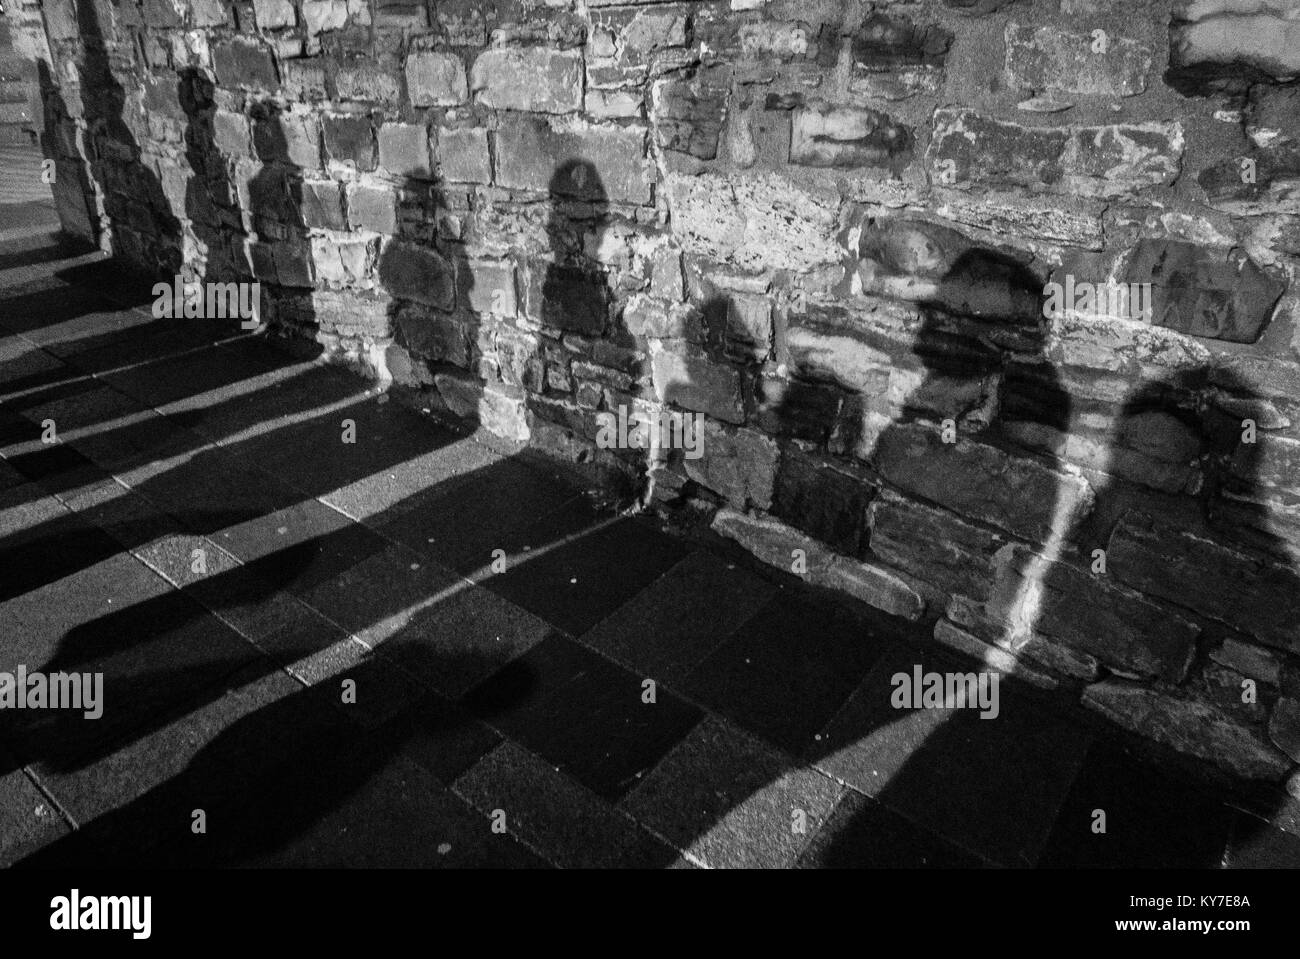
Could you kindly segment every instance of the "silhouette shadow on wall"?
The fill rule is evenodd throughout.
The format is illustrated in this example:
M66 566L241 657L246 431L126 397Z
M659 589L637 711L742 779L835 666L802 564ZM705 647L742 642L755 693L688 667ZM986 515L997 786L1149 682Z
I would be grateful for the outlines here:
M124 746L154 742L176 720L247 711L198 751L156 786L26 861L31 866L78 862L91 855L121 857L120 862L186 865L312 860L309 835L357 811L357 795L382 803L374 785L419 765L442 789L499 737L482 723L531 696L533 666L511 658L552 636L552 627L493 595L551 608L551 618L576 633L583 623L546 596L569 581L564 556L615 549L627 527L587 506L580 494L512 459L485 461L481 450L395 404L378 404L360 382L259 354L250 339L207 348L189 364L197 379L146 363L122 385L165 410L182 435L151 435L141 424L116 422L90 410L68 426L94 432L77 443L130 482L132 498L91 513L107 529L87 528L72 519L44 521L9 538L6 547L24 552L28 578L10 585L13 598L113 561L123 546L151 555L184 590L146 596L59 634L54 622L5 656L50 671L104 671L114 708L101 723L10 714L0 736L13 750L4 768L35 763L45 776L75 777ZM375 821L374 833L349 845L349 862L439 862L436 844ZM11 460L23 473L71 492L103 474L85 458L38 449ZM199 576L186 566L186 549L167 561L166 551L197 536L210 537L212 569ZM218 840L201 849L186 840L193 807L223 824ZM363 722L338 711L338 678L324 678L340 666L357 687ZM28 414L77 394L60 384L22 397L13 412ZM494 594L475 584L501 544L512 550L511 571L492 578ZM613 589L598 590L577 616L599 616L631 597ZM510 865L536 864L531 855L514 848L465 850ZM554 560L556 569L525 576L529 545ZM296 663L314 684L297 692L279 668ZM344 525L312 496L364 518L365 526ZM456 800L425 797L452 820L466 816ZM340 425L354 424L357 446L339 445ZM249 645L206 613L209 608L254 641ZM521 541L521 532L544 517L550 525ZM211 403L205 391L244 388ZM453 831L488 835L476 820ZM120 349L127 330L98 345ZM448 249L444 256L458 269L465 260ZM349 634L380 650L368 656ZM447 459L439 451L459 444L463 450ZM480 687L509 662L508 674ZM108 453L130 450L121 464ZM265 376L277 382L242 387ZM243 562L232 567L223 547ZM34 439L30 422L19 438Z
M76 720L9 715L0 736L14 752L2 769L31 764L49 776L74 776L132 743L171 758L156 785L25 861L30 866L84 864L94 855L123 863L185 865L321 863L321 855L343 855L348 863L457 864L461 850L443 861L429 810L453 823L465 813L440 791L498 739L497 720L549 689L524 651L556 640L555 628L579 637L633 596L618 581L600 582L600 565L644 566L643 584L678 558L652 555L630 520L614 520L514 458L487 462L468 445L443 459L462 439L328 371L269 359L237 343L213 347L167 377L163 360L119 381L186 432L178 437L112 419L87 402L76 426L103 427L80 443L95 462L48 449L8 461L29 478L73 492L110 470L127 476L138 498L88 514L101 528L53 518L4 539L26 577L11 587L16 598L142 546L184 590L150 595L62 631L55 620L5 656L49 670L104 669L122 711L94 730ZM820 857L823 865L910 864L921 846L930 865L1063 863L1081 856L1071 837L1090 837L1091 773L1103 753L1131 791L1139 774L1053 717L1052 703L1006 681L997 719L979 720L976 711L894 710L890 677L913 667L969 672L971 665L923 641L925 632L875 614L828 612L831 597L775 599L737 633L767 628L761 618L828 623L837 631L771 645L774 683L758 688L738 672L731 700L710 704L803 762L814 762L868 796L846 800ZM909 392L896 423L850 438L887 481L944 482L946 498L986 494L950 444L924 445L926 470L911 479L886 462L899 448L916 449L918 424L951 415L991 446L1015 445L999 424L1017 418L1068 430L1069 404L1044 351L1040 280L1022 264L990 250L961 257L922 307L915 347L921 383ZM589 338L609 333L609 290L591 255L608 221L604 191L589 164L576 159L552 178L548 266L537 273L541 310L551 324ZM437 369L477 378L482 329L467 303L484 300L460 244L443 242L436 252L457 279L453 310L393 308L398 335L444 344ZM550 398L567 391L548 377L547 344L507 334L523 353L501 348L500 327L491 346L507 387L544 383L524 400L530 419L565 426ZM46 405L80 396L86 385L54 384L5 403L29 441ZM269 176L277 222L296 222L293 171ZM1195 793L1150 782L1153 804L1201 813L1207 806ZM215 567L202 577L187 572L194 535L211 537ZM208 403L203 393L287 370L289 378ZM205 745L189 754L163 731L186 716ZM747 791L707 810L691 843L749 796ZM1205 865L1212 843L1172 851L1179 864ZM196 846L189 814L206 810L213 842ZM993 373L999 373L998 418L979 415ZM505 629L493 595L530 612ZM777 420L807 426L796 389ZM338 709L342 677L356 681L359 707ZM511 555L510 571L489 577L485 569L499 546ZM490 853L511 866L537 862L517 849ZM360 444L339 444L342 421L353 420ZM573 586L564 556L594 573ZM127 332L106 335L101 349L120 349ZM1051 499L1024 507L1058 519ZM287 665L310 684L301 689L279 671ZM458 834L490 836L477 818ZM1116 841L1143 850L1126 825ZM705 316L725 321L726 309L714 302ZM967 836L968 849L935 837ZM212 620L211 609L250 639ZM365 523L341 524L337 508Z
M981 720L977 709L896 709L891 705L892 677L922 671L967 673L994 668L990 654L976 661L929 641L929 623L913 626L858 608L873 652L800 635L801 656L820 659L823 678L851 673L848 685L819 680L826 694L803 733L782 742L794 761L813 764L853 787L834 821L815 845L812 858L825 867L971 865L989 862L1020 866L1219 866L1233 817L1219 799L1240 787L1260 818L1236 818L1234 843L1248 846L1254 833L1264 834L1274 801L1253 784L1230 783L1216 801L1193 775L1153 770L1126 748L1140 744L1103 723L1078 715L1069 701L1004 675L997 718ZM882 431L863 415L864 429L838 438L885 484L923 502L974 506L974 513L998 501L1023 528L1044 531L1026 545L1060 559L1037 585L1044 593L1071 588L1065 566L1083 566L1097 536L1103 546L1118 513L1117 490L1099 489L1097 509L1078 530L1060 493L1015 503L995 476L981 476L962 455L960 443L973 440L1049 466L1071 428L1071 402L1047 353L1043 279L1022 263L996 251L977 249L960 256L920 304L921 318L913 349L923 372ZM829 431L822 385L792 380L771 422L782 434L824 444ZM783 502L779 488L774 513L841 551L870 560L871 549L846 532L853 522L796 495ZM1154 402L1168 402L1159 383L1141 387L1119 416L1118 436ZM721 296L704 304L703 315L715 341L729 319L729 303ZM1047 428L1052 448L1023 448L1024 425ZM1107 836L1092 832L1093 809L1116 811ZM942 443L939 422L949 417L958 424L959 444ZM731 709L755 729L753 712L738 695ZM924 557L925 524L916 524L913 556ZM1033 614L1036 589L1022 588L1018 601ZM1187 810L1186 823L1170 827L1168 808ZM816 665L787 663L782 674L792 678ZM702 839L725 810L718 809L695 838ZM987 406L989 382L997 382L996 405ZM834 503L858 504L857 498L836 495ZM962 837L965 849L937 836ZM779 722L767 736L781 743ZM985 639L1018 642L1006 634ZM1020 627L1033 632L1033 618Z
M92 174L100 189L107 228L111 230L113 255L143 271L168 276L178 273L181 266L182 230L157 176L146 163L125 114L128 96L114 74L106 37L94 0L76 0L76 12L82 51L78 92L84 109Z

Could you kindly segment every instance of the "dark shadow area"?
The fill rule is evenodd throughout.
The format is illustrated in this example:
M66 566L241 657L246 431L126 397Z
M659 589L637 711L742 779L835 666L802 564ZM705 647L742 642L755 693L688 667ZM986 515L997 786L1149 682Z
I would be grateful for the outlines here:
M100 23L96 4L91 0L76 0L76 14L82 48L79 91L85 113L87 145L91 151L91 172L99 186L115 258L125 266L165 276L177 274L181 266L181 225L174 214L156 174L143 162L139 146L124 115L128 97L114 75L104 29Z
M894 708L892 676L922 672L965 673L989 668L923 639L914 646L885 648L831 722L820 742L801 758L824 767L870 798L844 806L814 853L824 866L976 866L984 862L1031 866L1056 816L1056 805L1076 772L1078 731L1056 718L1036 691L1006 677L1001 680L997 718L980 719L978 707L944 710ZM1001 495L975 467L964 447L971 441L1026 455L1002 424L1027 421L1068 433L1070 402L1046 356L1046 329L1042 311L1044 280L1023 263L996 250L975 248L958 255L921 307L921 320L912 347L922 378L903 400L896 419L877 435L849 435L847 442L890 485L901 481L905 494L925 501L967 503L976 507ZM1029 529L1051 530L1058 509L1057 491L1040 501L1023 503ZM967 838L967 847L959 848L939 836Z
M976 709L896 709L891 705L892 677L914 671L972 673L990 668L930 639L928 629L859 608L846 625L826 611L842 601L802 589L796 577L776 574L795 595L764 608L699 671L721 670L711 683L695 679L691 695L787 750L792 761L815 764L852 788L800 861L807 866L893 868L1007 866L1195 868L1218 867L1228 847L1259 838L1276 850L1290 838L1227 805L1239 784L1219 782L1207 790L1203 769L1164 762L1155 768L1150 747L1076 708L1074 701L1003 675L997 719L981 720ZM956 445L937 440L940 419L950 415L958 424L958 437L1052 463L1039 446L1027 452L1003 423L1042 425L1063 438L1071 429L1071 402L1046 354L1043 280L1027 267L993 250L974 250L960 256L924 303L914 348L924 376L901 403L901 413L880 433L850 436L848 447L867 451L868 464L889 473L905 450L924 475L907 477L906 492L917 499L980 503L986 479L972 473ZM825 443L828 428L824 385L794 380L768 426L790 437ZM1052 501L1022 504L1060 536L1063 563L1079 563L1078 548L1094 531L1071 529ZM1122 413L1117 433L1126 434L1124 422L1170 402L1168 391L1155 383L1140 390ZM702 313L711 339L730 321L726 297L706 302ZM1002 378L992 423L980 413L983 386L994 373ZM1100 490L1096 515L1116 517L1110 490ZM701 826L711 827L745 797L739 794ZM1092 831L1096 808L1110 816L1105 836ZM1185 399L1188 383L1169 387ZM808 531L826 539L830 526ZM1047 577L1045 588L1069 588ZM798 611L782 615L793 600Z
M546 229L549 254L544 270L532 263L526 304L549 327L611 346L603 362L633 380L642 372L641 363L614 359L622 351L636 350L636 342L615 319L615 299L608 273L596 257L614 216L604 182L596 165L586 158L572 157L558 164L548 181L549 213ZM569 383L550 383L544 355L517 368L517 377L524 388L530 423L560 434L575 432L589 439L594 433L594 408L587 412L584 405L615 413L621 404L630 408L638 391L623 392L616 386L588 382L585 389L597 391L595 396L583 396L584 385L578 384L578 420L569 422L570 413L551 399L569 396ZM636 450L611 450L611 459L590 461L582 454L576 462L613 502L626 504L638 497L637 485L645 467Z
M171 322L95 331L50 351L99 380L44 382L36 370L0 406L4 445L39 442L39 419L54 414L73 441L14 454L3 465L75 504L75 514L42 515L3 537L5 615L25 627L5 650L0 670L105 672L105 718L56 711L0 713L1 773L29 765L82 826L23 865L538 865L533 854L493 833L446 787L502 741L517 741L609 803L619 802L712 708L801 762L817 764L862 793L843 802L804 860L821 866L1070 865L1093 853L1070 843L1099 804L1130 810L1099 857L1121 865L1209 865L1231 828L1224 806L1143 768L1119 748L1057 715L1054 699L1004 678L996 721L965 711L893 709L890 678L897 672L981 669L928 639L928 629L853 608L782 573L761 573L788 590L768 600L682 680L690 703L664 688L652 714L640 706L640 676L574 641L621 608L691 552L647 524L596 508L571 486L514 456L503 459L335 371L272 354L256 336L210 345L218 330L204 330L192 353L177 355ZM957 445L938 440L941 420L952 417L963 440L1017 449L1003 422L1030 422L1068 433L1071 405L1045 352L1041 277L996 250L961 255L923 307L914 345L919 383L880 436L852 436L870 464L923 443L927 478L958 498L985 495ZM456 239L409 234L379 263L397 335L438 374L458 377L469 395L491 365L531 422L568 430L540 339L486 357L477 307L490 299ZM573 159L551 178L550 262L533 276L524 301L562 331L612 340L608 280L591 255L610 219L608 199L592 164ZM253 194L259 245L306 243L301 179L270 119L257 142L267 165ZM186 206L220 244L222 171L205 168L211 106L197 78L183 78L196 176ZM809 439L826 428L803 402L821 387L796 383L774 416L787 434ZM154 755L160 768L142 793L110 800L96 784ZM4 322L29 333L87 316L93 301L71 296L57 316ZM689 845L770 780L751 775L740 794L717 799ZM440 187L413 180L406 190L428 189L428 222L437 222ZM656 841L639 865L668 865L676 854ZM705 326L729 322L725 299L705 305ZM1126 416L1167 400L1159 387L1136 398ZM986 385L997 377L997 417L985 417ZM1025 503L1051 527L1057 502ZM205 811L209 833L190 832L192 810ZM343 679L356 683L356 704L343 702ZM447 830L471 843L442 850ZM179 585L172 590L124 548ZM1188 810L1187 822L1170 823L1169 808ZM479 424L478 406L455 411ZM117 366L133 350L139 366Z
M559 614L567 605L554 588L583 569L583 589L612 608L642 584L606 589L596 574L638 524L602 516L571 489L509 458L454 471L440 481L422 467L403 468L461 439L398 407L364 395L364 384L318 369L209 404L188 402L193 395L280 370L286 361L256 355L254 341L239 341L178 359L161 347L156 362L107 374L105 382L144 406L163 408L167 419L121 425L87 397L104 383L57 384L6 402L24 440L33 440L31 416L61 400L77 413L67 426L94 430L72 445L20 454L7 461L44 487L67 492L110 482L109 469L130 479L131 491L8 536L3 546L29 573L6 586L15 598L119 559L122 545L135 550L184 586L90 618L61 634L41 629L6 656L33 669L106 672L106 697L118 705L100 721L10 713L1 738L13 746L14 760L60 779L118 751L220 706L241 691L276 678L282 665L350 645L350 633L381 649L346 672L360 687L404 677L433 719L366 735L361 746L329 724L312 726L317 704L338 696L315 686L285 696L237 721L192 760L186 771L33 859L31 864L72 862L90 848L136 861L130 847L157 830L157 817L185 805L196 789L243 825L225 833L218 862L243 863L307 832L398 755L432 735L483 739L483 722L529 697L534 666L521 660L492 688L469 694L525 649L551 642L552 626L523 609ZM211 536L208 561L222 567L226 549L245 564L193 577L187 567L194 535ZM362 527L310 498L366 483L348 507L367 519ZM494 546L510 553L511 570L492 577L491 592L464 579L491 563ZM650 577L681 554L661 547L639 563ZM117 345L107 336L70 361L93 363ZM512 645L499 645L511 617L523 616ZM445 783L461 771L435 750ZM455 699L465 699L479 718L469 723ZM466 635L467 617L493 635ZM256 427L257 435L231 442L227 435ZM405 842L392 830L386 838L389 851ZM231 784L247 788L224 806ZM350 423L356 446L339 440ZM281 601L305 601L288 614ZM185 852L187 864L210 861ZM603 547L583 548L589 534ZM330 404L330 413L301 414Z

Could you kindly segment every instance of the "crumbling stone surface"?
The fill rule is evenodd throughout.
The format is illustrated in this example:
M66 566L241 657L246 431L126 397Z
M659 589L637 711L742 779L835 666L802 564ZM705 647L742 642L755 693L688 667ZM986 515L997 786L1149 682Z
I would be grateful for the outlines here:
M940 640L1078 688L1112 720L1251 777L1294 763L1294 711L1300 564L1300 133L1295 3L1284 0L1181 0L1171 5L1082 1L946 0L916 4L596 2L369 5L352 0L145 3L48 0L46 154L56 160L55 200L66 228L157 274L260 282L271 321L347 357L376 355L435 406L558 456L655 475L655 493L723 505L714 528L788 571L797 548L809 579L906 618L934 619ZM702 416L700 457L598 447L596 415L626 409ZM1267 684L1271 696L1242 709L1226 700L1238 676ZM1124 309L1101 296L1120 283L1135 296Z
M1173 183L1179 173L1185 138L1180 122L1156 122L1079 127L1033 127L990 117L967 110L942 110L936 116L935 131L928 155L934 181L960 185L1013 187L1036 191L1109 198L1133 196L1145 189Z

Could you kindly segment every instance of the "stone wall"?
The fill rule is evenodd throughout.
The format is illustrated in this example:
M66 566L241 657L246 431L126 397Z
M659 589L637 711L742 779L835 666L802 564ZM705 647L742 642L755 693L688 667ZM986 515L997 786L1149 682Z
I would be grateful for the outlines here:
M1251 778L1281 781L1300 759L1300 212L1300 0L1030 0L609 2L605 0L143 0L45 0L47 148L59 160L58 194L66 225L156 273L259 281L271 323L323 342L334 355L421 393L421 401L556 455L621 471L658 507L686 501L718 507L712 526L774 564L907 618L933 623L936 637L1041 683L1071 689L1112 720ZM702 457L601 447L599 414L625 408L703 413ZM1090 296L1117 283L1149 291L1145 313Z

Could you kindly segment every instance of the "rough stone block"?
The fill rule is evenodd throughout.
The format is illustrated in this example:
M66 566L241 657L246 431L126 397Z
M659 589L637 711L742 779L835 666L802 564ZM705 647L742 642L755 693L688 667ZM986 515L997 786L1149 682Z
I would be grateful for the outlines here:
M1142 239L1125 262L1125 283L1150 283L1152 287L1152 323L1186 334L1242 343L1253 343L1259 338L1285 288L1284 284L1270 277L1246 254L1239 250L1217 249L1179 241Z
M142 13L145 24L153 29L164 30L181 28L184 24L184 9L164 0L144 0L142 7Z
M874 11L865 17L853 36L852 51L855 62L865 62L881 68L894 68L919 65L942 66L954 39L952 31L937 24L918 25L905 16L878 11Z
M800 272L840 261L843 254L835 239L840 202L838 193L811 190L775 173L757 172L747 174L687 176L671 173L665 177L674 230L685 251L754 272L783 269Z
M369 241L365 240L340 241L336 238L327 236L312 236L311 241L311 252L316 281L333 286L353 285L364 277L368 265Z
M268 90L273 91L278 87L278 80L274 58L270 50L258 41L241 37L232 37L212 45L213 64L220 86L233 89L241 88Z
M715 76L705 71L688 81L671 81L655 86L651 117L657 140L662 148L688 154L706 160L715 159L726 113L729 79L725 76Z
M323 119L324 139L326 154L331 160L343 163L352 163L359 171L367 172L375 169L375 135L370 116L346 115L326 115Z
M395 194L391 189L377 186L353 185L348 189L348 218L351 229L370 230L384 234L394 234L397 227Z
M882 395L887 388L892 357L846 331L820 328L812 325L791 326L787 331L785 341L791 369L801 376L835 383L846 389L870 395Z
M1274 687L1279 686L1282 664L1278 653L1229 637L1219 648L1210 651L1209 655L1212 660L1236 672L1254 679L1263 684Z
M920 619L925 610L925 603L921 596L897 575L877 564L855 561L836 555L823 574L812 577L816 584L839 590L871 606L892 615L912 621Z
M951 621L985 642L1006 650L1022 661L1032 662L1050 674L1073 681L1094 682L1101 676L1102 668L1096 657L1069 647L1057 640L1029 630L1016 633L1009 631L1006 623L990 617L983 604L965 596L953 595L944 613Z
M1200 0L1176 4L1176 19L1170 30L1170 80L1180 91L1188 93L1208 92L1218 87L1216 81L1228 79L1230 89L1261 80L1289 79L1300 73L1300 20L1295 19L1295 6L1285 0L1273 2L1240 2L1236 0Z
M1254 444L1239 443L1231 461L1231 472L1237 479L1252 486L1271 488L1290 493L1300 492L1300 440L1280 435L1260 434Z
M307 242L298 240L289 240L272 244L270 248L274 263L276 279L281 286L308 288L312 287L315 279L310 246Z
M1019 545L1008 544L995 556L996 580L986 608L992 619L1005 623L1009 637L1037 632L1096 657L1107 665L1130 674L1157 678L1176 683L1185 677L1192 661L1200 629L1194 623L1148 600L1141 593L1067 563L1051 561Z
M350 60L339 66L335 78L338 99L378 103L394 107L400 100L400 85L396 70L389 64L382 62Z
M255 19L258 28L262 30L273 30L283 28L293 27L296 22L296 13L293 3L288 0L253 0Z
M748 506L765 509L771 505L779 450L772 440L750 429L727 429L705 418L702 436L695 441L701 444L702 457L696 459L686 458L684 462L687 475L700 484L721 494L734 506L742 509Z
M472 311L510 317L516 316L518 308L516 292L514 264L509 261L469 259L458 263L458 274L462 277L461 282L462 299Z
M771 511L778 518L825 543L840 554L859 558L864 554L868 540L868 507L876 490L859 476L837 469L834 463L815 459L792 444L784 451L778 472Z
M654 388L660 401L702 412L715 419L738 425L745 421L739 374L736 369L713 361L703 355L686 356L664 351L653 353L651 360Z
M1108 566L1117 579L1145 593L1172 602L1230 626L1268 646L1300 654L1300 578L1285 564L1248 555L1188 531L1169 528L1143 513L1129 511L1118 521L1107 549Z
M906 126L895 122L885 113L865 108L822 105L796 109L792 118L792 134L790 150L790 162L806 166L823 167L856 167L867 166L884 167L907 162L911 155L913 136Z
M1132 195L1145 188L1172 183L1179 173L1184 141L1182 126L1176 122L1154 122L1087 127L1030 127L998 120L967 110L941 109L935 113L934 132L927 156L932 182L941 185L992 185L1025 188L1038 191L1108 198Z
M213 140L217 150L226 156L242 158L251 156L252 148L251 132L248 119L242 114L218 110L213 115Z
M255 147L259 158L264 161L275 161L291 164L302 170L315 170L321 168L320 125L319 119L314 114L294 113L277 113L255 121L253 130Z
M436 362L445 362L468 369L470 358L470 346L464 324L453 315L429 309L420 304L405 303L398 309L395 320L403 341L412 354Z
M718 511L712 522L711 528L721 535L734 540L763 562L787 572L793 572L796 564L795 550L803 550L803 561L809 578L819 577L828 570L834 557L822 544L773 519L750 515L725 508Z
M869 511L871 552L891 565L950 592L981 600L987 598L993 576L992 559L1006 539L998 534L964 521L956 515L887 492L875 500Z
M581 52L559 50L543 47L507 47L486 50L479 55L472 67L470 85L479 103L491 108L543 113L565 113L578 111L581 106L583 69Z
M1037 461L1015 456L999 449L959 438L956 443L944 443L939 432L919 425L899 423L887 428L871 456L881 474L897 488L1032 541L1046 542L1052 533L1054 521L1068 526L1083 516L1092 505L1092 491L1083 478L1055 471Z
M1018 87L1037 91L1054 90L1087 95L1126 97L1144 92L1153 61L1152 49L1147 44L1120 36L1108 36L1103 49L1099 49L1092 34L1067 32L1053 27L1033 27L1012 22L1006 26L1006 70L1009 82Z
M345 230L347 226L343 213L341 185L333 180L326 181L307 181L302 184L302 205L305 224L310 228L321 228L335 230Z
M302 0L302 11L304 24L310 37L325 31L340 30L347 24L349 6L346 0Z
M1128 730L1170 747L1180 753L1208 762L1240 779L1275 782L1282 780L1291 764L1280 752L1272 748L1254 731L1205 703L1166 695L1136 684L1117 679L1109 679L1087 687L1083 695L1083 704Z
M412 105L417 107L438 106L455 106L468 100L468 87L464 65L458 55L429 50L413 50L408 54L405 66L408 91Z
M428 130L423 124L385 123L378 129L379 165L393 176L429 179L433 177Z
M538 117L504 116L496 137L496 183L507 188L539 191L586 200L649 203L654 175L653 165L645 156L645 128L590 124L580 120L554 120Z
M1017 655L987 642L946 619L939 619L935 624L933 635L936 641L980 663L983 669L992 670L1005 675L1012 675L1039 688L1052 689L1059 687L1059 683L1055 678L1029 666Z
M323 101L327 96L327 79L325 66L322 60L295 59L282 61L280 65L281 83L282 90L289 98L310 102Z
M435 385L447 406L455 415L472 421L495 435L514 441L527 441L530 436L526 406L521 397L508 390L487 388L479 381L446 374L438 374L435 378Z
M482 128L455 128L439 127L437 133L437 157L440 176L450 182L489 183L492 177L487 131Z

